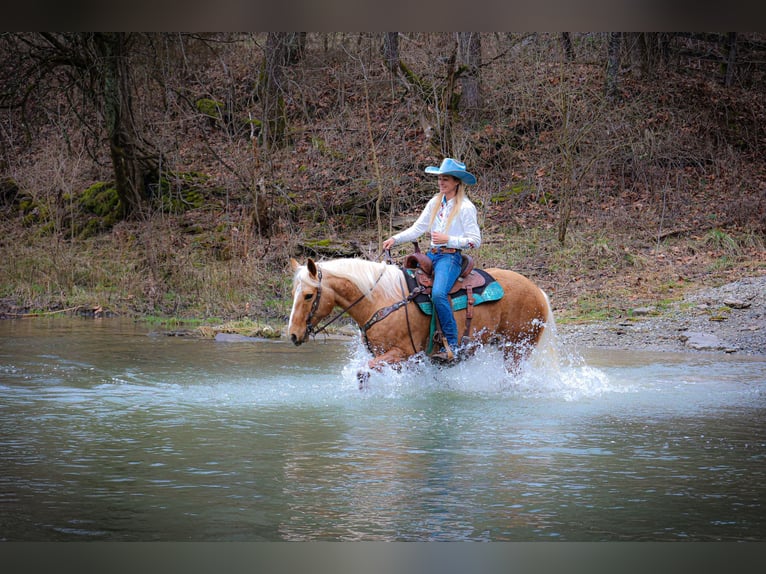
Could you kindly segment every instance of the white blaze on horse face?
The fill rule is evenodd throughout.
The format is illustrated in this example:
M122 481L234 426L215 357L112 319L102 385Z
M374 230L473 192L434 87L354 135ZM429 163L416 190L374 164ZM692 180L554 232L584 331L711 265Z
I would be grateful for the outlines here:
M302 289L303 283L296 278L296 283L294 291L294 298L290 316L288 326L288 332L292 333L293 326L293 322L297 307L302 293Z

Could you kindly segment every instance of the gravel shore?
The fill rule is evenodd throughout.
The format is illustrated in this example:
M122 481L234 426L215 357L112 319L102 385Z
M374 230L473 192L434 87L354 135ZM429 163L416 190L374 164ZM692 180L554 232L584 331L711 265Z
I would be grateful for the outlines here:
M633 309L629 317L606 322L558 325L559 336L565 344L581 347L614 348L651 351L714 352L754 355L766 355L766 276L745 278L716 288L705 288L690 294L669 308L646 307Z

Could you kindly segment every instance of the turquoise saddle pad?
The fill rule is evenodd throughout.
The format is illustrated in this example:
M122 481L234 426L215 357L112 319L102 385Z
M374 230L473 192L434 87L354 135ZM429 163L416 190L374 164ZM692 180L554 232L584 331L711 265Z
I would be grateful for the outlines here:
M488 277L487 282L483 288L474 290L474 306L488 302L500 300L504 295L504 291L501 285L488 274L482 271L478 271ZM467 295L464 289L455 293L451 298L453 311L465 310L467 306ZM430 316L433 314L433 307L429 297L422 295L415 299L415 301L422 312ZM408 284L412 287L411 281L414 281L414 270L408 269L404 271L408 278Z

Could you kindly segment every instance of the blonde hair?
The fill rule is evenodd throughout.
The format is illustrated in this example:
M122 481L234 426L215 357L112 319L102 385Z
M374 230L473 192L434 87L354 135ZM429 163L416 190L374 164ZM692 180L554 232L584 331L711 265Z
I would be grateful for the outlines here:
M455 203L454 207L450 213L445 226L445 232L448 232L455 218L459 213L463 199L465 198L467 193L466 186L462 181L458 179L459 182L455 198ZM438 208L433 210L430 219L428 229L430 230L438 213L439 209ZM437 194L439 204L442 200L443 194L441 191Z

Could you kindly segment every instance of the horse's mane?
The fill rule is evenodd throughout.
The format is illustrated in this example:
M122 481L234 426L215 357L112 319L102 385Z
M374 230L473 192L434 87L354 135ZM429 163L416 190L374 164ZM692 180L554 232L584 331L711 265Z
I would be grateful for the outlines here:
M323 274L329 275L350 281L363 293L370 297L373 290L380 291L393 298L397 298L402 296L400 284L401 276L400 269L394 265L361 259L346 258L323 261L317 264ZM301 266L298 271L296 278L300 277L304 281L310 282L305 266Z

